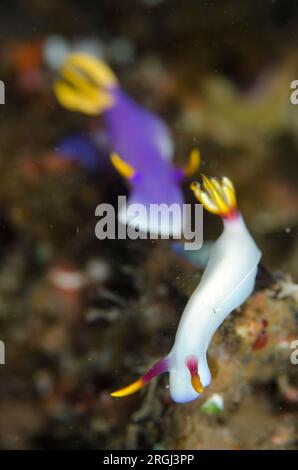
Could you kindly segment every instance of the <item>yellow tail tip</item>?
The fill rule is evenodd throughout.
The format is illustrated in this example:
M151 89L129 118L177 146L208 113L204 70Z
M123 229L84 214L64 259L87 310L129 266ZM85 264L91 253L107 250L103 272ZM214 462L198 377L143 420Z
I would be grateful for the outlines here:
M113 397L119 398L133 394L140 390L145 385L145 381L141 378L131 384L116 391L111 393L110 395Z

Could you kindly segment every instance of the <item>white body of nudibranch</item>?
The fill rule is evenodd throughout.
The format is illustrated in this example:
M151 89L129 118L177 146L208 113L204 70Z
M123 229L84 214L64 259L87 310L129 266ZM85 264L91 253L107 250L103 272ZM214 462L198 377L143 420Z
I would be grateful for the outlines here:
M193 387L189 378L189 370L185 365L189 357L193 357L198 363L198 375L203 389L210 384L211 376L206 357L207 348L214 334L226 317L243 303L251 293L254 288L258 265L261 255L244 222L242 216L238 213L233 218L224 220L224 228L223 232L214 245L211 251L209 261L200 283L192 295L185 308L178 328L174 345L169 355L170 367L170 392L173 399L177 402L186 402L196 399L199 394Z
M261 253L250 234L241 215L237 210L235 194L233 185L228 178L223 178L221 183L216 178L209 179L203 175L203 191L198 183L191 185L194 193L207 210L223 217L224 228L223 232L213 246L210 254L208 263L200 283L192 295L185 308L177 331L174 345L170 353L151 368L143 377L132 384L112 394L113 396L120 397L133 393L141 388L154 377L166 371L170 372L170 393L173 400L180 403L188 402L197 398L203 390L211 381L211 374L208 366L206 354L210 342L215 332L230 313L241 305L253 291L259 262L261 257Z

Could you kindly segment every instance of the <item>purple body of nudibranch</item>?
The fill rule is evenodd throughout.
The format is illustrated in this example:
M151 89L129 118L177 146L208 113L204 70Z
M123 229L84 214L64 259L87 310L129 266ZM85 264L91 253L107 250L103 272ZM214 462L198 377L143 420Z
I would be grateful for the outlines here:
M132 189L128 203L140 203L146 206L150 204L183 204L183 196L178 183L177 173L171 164L172 152L172 143L168 128L161 119L151 112L137 104L118 87L112 91L116 103L104 113L106 131L111 150L116 153L136 171L136 177L130 181Z

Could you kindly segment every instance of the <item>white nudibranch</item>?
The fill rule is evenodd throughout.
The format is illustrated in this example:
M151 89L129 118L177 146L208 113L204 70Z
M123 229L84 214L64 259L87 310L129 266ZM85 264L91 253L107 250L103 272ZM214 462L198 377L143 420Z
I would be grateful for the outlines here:
M174 346L168 355L157 363L142 377L130 385L111 394L115 397L121 397L135 392L140 389L150 380L164 372L170 372L170 393L173 400L180 403L184 403L196 399L211 382L211 374L208 366L206 354L213 335L228 315L242 304L252 292L254 288L258 265L261 257L261 253L250 234L237 207L234 187L231 181L225 177L220 180L203 176L203 184L193 183L191 188L197 198L209 212L222 216L224 228L222 233L211 249L208 263L199 285L193 293L184 310L176 335Z

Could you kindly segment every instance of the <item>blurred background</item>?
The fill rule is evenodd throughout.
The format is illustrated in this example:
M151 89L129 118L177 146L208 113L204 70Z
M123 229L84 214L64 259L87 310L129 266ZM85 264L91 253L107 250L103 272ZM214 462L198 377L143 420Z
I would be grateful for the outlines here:
M297 444L297 420L298 398L297 366L290 365L288 352L290 339L297 337L298 298L295 284L298 274L298 107L290 102L291 82L298 79L298 3L288 0L257 1L101 0L23 0L1 4L0 31L0 79L5 83L5 103L0 108L0 338L5 344L6 364L0 366L0 448L23 448L152 449L181 448L295 448ZM91 53L107 62L115 72L124 90L139 103L160 115L170 127L175 145L175 165L185 165L190 148L199 147L203 158L202 171L213 176L228 175L236 185L240 208L263 254L263 265L282 282L283 294L277 298L263 290L253 305L254 315L247 309L234 329L234 318L227 320L215 345L214 357L219 362L229 359L220 394L226 406L218 406L214 413L203 407L205 398L184 406L170 403L165 377L135 396L121 400L112 399L108 392L129 382L170 349L181 313L202 272L192 261L176 253L169 241L98 241L95 236L95 207L101 202L115 202L117 195L128 192L123 182L102 156L105 138L101 118L71 112L58 105L52 86L65 56L75 50ZM98 164L80 165L61 157L59 143L69 136L90 135L96 132ZM204 240L215 239L222 229L217 218L206 213L204 220ZM266 325L264 315L272 330L267 349L256 346L257 360L248 345L255 344ZM187 202L195 202L186 182L183 188ZM244 369L252 371L249 379L241 375ZM209 395L219 392L215 382ZM194 410L197 422L189 426Z

